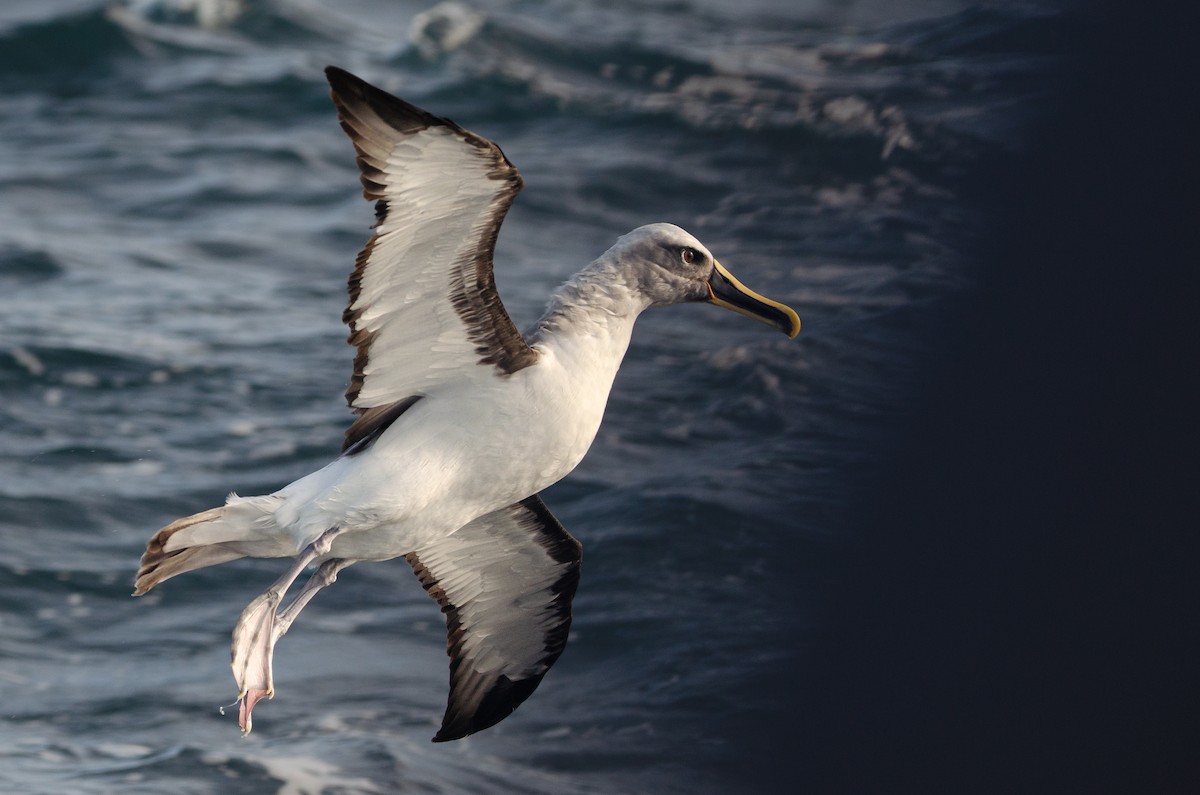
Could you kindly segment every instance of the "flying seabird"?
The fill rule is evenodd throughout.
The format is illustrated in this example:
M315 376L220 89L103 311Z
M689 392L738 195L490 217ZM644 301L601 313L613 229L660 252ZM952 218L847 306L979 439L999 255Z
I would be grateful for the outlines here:
M523 181L496 144L379 89L338 68L325 70L341 125L354 144L365 198L376 201L377 229L357 258L344 317L357 353L346 397L356 417L346 432L341 455L325 467L269 495L228 498L224 505L172 522L150 538L136 577L135 596L185 571L247 557L288 557L296 559L279 580L246 607L233 632L232 667L239 694L239 725L248 734L256 702L273 696L273 648L311 598L350 564L403 557L447 617L450 699L435 742L461 738L496 724L528 698L565 647L581 562L581 548L537 494L572 471L591 446L637 316L648 307L706 301L752 317L795 337L801 324L794 310L743 287L698 240L677 226L660 222L633 230L554 293L543 316L526 336L517 330L500 301L493 278L493 252L501 223ZM294 581L313 563L317 570L288 604L282 599Z

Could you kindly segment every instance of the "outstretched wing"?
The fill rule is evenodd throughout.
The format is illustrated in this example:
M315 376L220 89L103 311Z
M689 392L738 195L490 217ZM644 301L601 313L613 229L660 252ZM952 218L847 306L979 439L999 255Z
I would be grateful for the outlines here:
M405 557L427 591L440 605L447 618L450 665L450 694L441 729L433 739L437 742L458 739L492 726L512 713L534 690L564 649L571 620L571 603L579 581L582 548L549 511L536 494L510 506L478 518L451 534Z
M350 328L349 342L357 347L353 376L346 396L359 418L347 432L346 449L377 425L393 404L420 395L447 381L487 374L508 374L534 363L537 358L507 314L496 290L492 269L493 252L500 225L523 180L496 144L393 96L334 66L325 69L341 124L354 144L365 198L376 201L377 231L360 253L349 281L350 297L344 317Z

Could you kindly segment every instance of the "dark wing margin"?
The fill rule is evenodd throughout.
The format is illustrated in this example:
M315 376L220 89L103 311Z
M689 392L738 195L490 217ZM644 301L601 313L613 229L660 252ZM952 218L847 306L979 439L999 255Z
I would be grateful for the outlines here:
M424 396L414 395L391 404L362 410L356 420L346 431L342 449L343 454L352 456L362 452L369 448L395 420L420 400Z
M433 372L434 358L425 350L414 356L405 345L444 343L445 328L418 317L415 329L393 319L406 308L401 298L364 290L364 282L373 279L396 286L390 292L402 294L416 284L427 284L432 273L440 284L420 300L448 302L462 327L454 331L474 358L473 364L492 365L503 376L533 364L538 358L512 322L499 298L493 275L493 255L500 226L522 183L519 173L494 143L383 91L332 65L325 70L341 124L354 146L365 199L376 201L376 232L359 254L349 281L349 302L343 317L350 329L348 341L357 348L353 374L345 396L357 413L418 395L429 382L445 376ZM454 245L422 246L455 224L463 230ZM437 367L453 364L458 351L443 352ZM428 179L432 168L445 175L432 191ZM364 385L373 378L379 383L364 395ZM440 142L448 138L458 142L449 148ZM411 377L395 370L413 368Z
M582 554L581 546L554 517L536 494L515 504L479 518L445 538L405 556L422 585L446 615L450 664L450 693L442 725L433 740L439 742L459 739L494 725L516 710L533 692L565 647L571 622L571 604L579 582Z

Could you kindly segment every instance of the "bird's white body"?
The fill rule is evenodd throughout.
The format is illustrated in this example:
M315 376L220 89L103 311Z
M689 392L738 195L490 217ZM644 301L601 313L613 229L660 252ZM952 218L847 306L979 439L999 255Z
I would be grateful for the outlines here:
M295 556L331 526L343 528L324 557L380 561L408 554L424 542L453 532L470 521L536 493L564 477L582 460L598 432L614 378L629 344L635 319L646 304L610 281L589 291L591 303L572 303L569 313L561 308L557 294L538 330L529 335L539 363L505 376L480 368L436 387L404 413L364 453L340 458L268 496L250 498L264 513L254 535L256 555L261 557L271 541L277 541L277 556ZM609 271L600 260L563 290L577 297L580 283L592 272ZM205 526L198 526L194 534L173 536L166 550L194 543ZM202 538L206 543L239 541L215 534Z
M794 337L800 322L794 311L744 288L692 235L669 223L636 228L557 291L532 333L520 335L503 308L492 275L492 255L500 223L522 183L517 170L493 143L404 102L336 68L327 71L343 128L354 143L365 198L376 200L376 232L356 260L345 318L357 353L347 398L357 417L348 430L341 457L270 495L229 498L224 505L177 520L158 531L148 543L134 587L137 595L178 574L247 556L297 558L284 575L244 610L234 631L232 654L243 731L249 731L254 704L273 695L273 648L309 600L352 563L403 557L447 617L452 692L437 741L456 739L494 725L528 697L565 646L582 549L537 496L580 463L597 434L614 379L640 313L650 307L705 300L761 320ZM303 589L285 605L282 597L308 565L321 564Z

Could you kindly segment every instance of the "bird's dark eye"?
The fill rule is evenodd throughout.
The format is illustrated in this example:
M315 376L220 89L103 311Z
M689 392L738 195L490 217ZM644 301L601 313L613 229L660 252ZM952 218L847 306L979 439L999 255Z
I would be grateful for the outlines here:
M685 247L681 249L680 256L683 263L687 265L693 265L699 257L697 251L689 247Z

